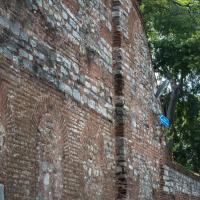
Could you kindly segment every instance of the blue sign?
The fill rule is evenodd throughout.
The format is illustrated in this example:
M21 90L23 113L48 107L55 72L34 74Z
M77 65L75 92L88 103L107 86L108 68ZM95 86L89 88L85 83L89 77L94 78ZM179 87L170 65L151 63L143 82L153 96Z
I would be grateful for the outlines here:
M170 123L169 119L165 117L165 116L161 114L160 117L160 121L163 126L167 128L169 128L170 124Z

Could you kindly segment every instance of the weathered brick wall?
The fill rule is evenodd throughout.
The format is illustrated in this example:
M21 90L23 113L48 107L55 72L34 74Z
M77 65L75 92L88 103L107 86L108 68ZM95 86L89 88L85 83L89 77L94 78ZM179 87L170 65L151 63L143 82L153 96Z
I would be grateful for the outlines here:
M1 3L2 7L2 15L0 19L2 30L1 38L4 44L1 50L2 54L8 58L13 60L14 64L19 64L31 71L38 76L46 80L57 87L61 91L66 93L74 97L78 101L89 106L105 116L111 118L112 96L112 75L112 49L111 26L111 2L104 3L100 1L87 1L84 3L77 4L79 10L75 13L71 12L64 2L50 1L22 1L18 2L10 1L10 3ZM5 9L9 9L9 12Z
M1 171L0 182L5 185L5 195L6 199L95 199L114 199L115 151L112 121L112 97L113 93L112 74L112 48L111 25L112 21L111 10L111 1L89 1L81 2L59 1L1 1L1 16L0 20L1 30L1 59L0 64L1 92L1 142L1 162L3 169Z
M46 200L65 199L105 200L118 199L139 199L143 200L166 199L183 199L189 199L188 195L194 195L194 200L199 199L199 180L194 181L195 177L187 178L183 176L183 183L187 179L196 192L192 193L183 189L166 191L166 168L171 163L166 152L165 142L157 116L160 112L159 103L155 98L156 83L152 66L146 38L137 2L130 0L39 0L0 0L0 144L0 196L3 192L7 200L42 199ZM169 182L174 184L176 177Z
M27 72L22 70L15 72L13 77L11 77L11 70L8 71L9 66L9 61L1 58L1 74L3 78L2 83L7 90L7 94L0 97L3 99L8 98L4 113L1 114L6 119L2 120L4 140L2 149L6 149L1 154L2 162L5 166L1 172L1 177L0 181L5 185L5 193L6 199L62 199L66 198L73 199L114 199L114 175L115 157L114 138L112 128L112 123L95 112L88 108L84 108L79 104L49 86ZM3 59L6 62L2 63Z

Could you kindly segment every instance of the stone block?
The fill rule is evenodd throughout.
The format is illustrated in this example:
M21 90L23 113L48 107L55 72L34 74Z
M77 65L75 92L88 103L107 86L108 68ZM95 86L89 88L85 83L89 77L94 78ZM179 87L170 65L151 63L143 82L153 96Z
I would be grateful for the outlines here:
M76 30L77 26L75 22L71 17L69 20L69 24L73 27L72 28Z
M0 26L1 26L8 29L9 27L9 20L6 18L2 16L0 16Z
M68 15L66 11L64 10L63 9L62 14L63 17L66 21L68 19Z
M4 196L5 198L4 193L4 185L2 184L0 184L0 200L5 200L5 199Z
M73 89L73 95L74 99L78 101L79 103L81 100L81 98L79 90L75 89Z
M20 25L17 23L12 23L10 27L10 28L14 35L15 34L17 36L21 35L20 34Z
M94 100L89 100L88 105L90 108L95 109L96 104Z

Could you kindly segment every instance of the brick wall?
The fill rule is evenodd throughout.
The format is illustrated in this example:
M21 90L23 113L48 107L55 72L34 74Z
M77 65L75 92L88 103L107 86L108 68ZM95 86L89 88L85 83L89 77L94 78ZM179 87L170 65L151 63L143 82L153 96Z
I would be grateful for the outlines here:
M155 97L156 84L147 42L137 2L129 0L58 0L25 0L0 0L0 149L0 195L4 194L6 200L29 200L82 199L88 200L135 199L147 200L162 199L192 199L199 199L199 179L195 177L187 178L192 174L182 175L179 169L173 169L166 147L165 141L158 118L160 111L159 103ZM189 181L188 187L194 188L194 192L188 189L166 189L169 179L170 185L176 181L179 174L182 182ZM173 171L173 179L166 177L166 173L171 175Z

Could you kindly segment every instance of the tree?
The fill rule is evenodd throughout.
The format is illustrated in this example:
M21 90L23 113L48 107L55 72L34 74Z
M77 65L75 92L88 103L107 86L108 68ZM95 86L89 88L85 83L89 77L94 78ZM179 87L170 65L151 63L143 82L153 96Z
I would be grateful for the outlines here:
M171 129L166 131L174 159L190 169L199 172L200 170L200 148L200 96L200 0L143 0L141 4L141 9L143 13L147 33L152 53L154 67L160 78L166 78L170 80L170 86L162 97L162 103L164 114L168 117L172 124Z

